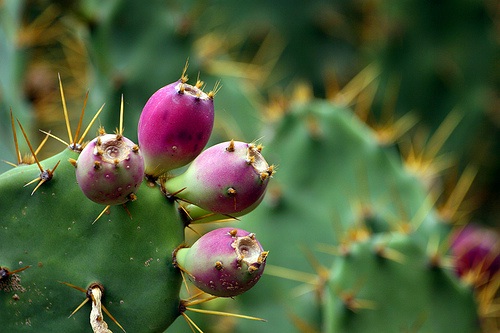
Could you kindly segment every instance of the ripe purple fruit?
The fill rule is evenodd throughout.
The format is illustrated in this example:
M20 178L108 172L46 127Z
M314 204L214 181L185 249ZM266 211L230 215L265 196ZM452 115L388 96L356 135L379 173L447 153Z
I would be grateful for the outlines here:
M145 173L150 176L156 177L168 171L185 165L192 161L204 148L210 137L214 121L214 106L213 101L214 93L205 93L200 89L201 83L193 86L186 83L188 78L184 77L179 80L161 88L152 95L143 108L138 125L138 142L141 147L145 162Z
M174 261L179 268L188 274L189 279L200 289L215 296L224 297L231 297L241 294L254 286L263 274L268 253L262 247L253 234L241 229L229 228L220 228L207 233L200 238L189 248L181 248L174 252Z
M95 202L106 205L113 205L122 204L132 199L140 185L144 176L144 163L138 146L128 139L119 134L102 134L87 144L80 154L76 164L76 178L79 185L85 195L90 199Z
M168 179L165 183L166 190L182 200L192 203L208 211L223 214L236 214L256 205L262 199L270 179L274 172L274 166L269 166L261 153L261 147L256 145L242 142L232 141L218 144L205 150L195 159L184 173L176 177Z
M472 282L480 285L498 275L500 268L500 243L498 234L494 231L477 225L470 224L453 234L451 248L454 259L454 265L457 274L466 280L472 279Z

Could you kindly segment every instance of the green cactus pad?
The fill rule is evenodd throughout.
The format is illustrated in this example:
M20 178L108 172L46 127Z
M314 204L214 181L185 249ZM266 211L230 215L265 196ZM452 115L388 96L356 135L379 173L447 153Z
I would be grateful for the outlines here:
M67 149L62 152L42 162L43 168L52 168L57 162L61 161L51 180L43 184L31 195L34 184L24 187L26 183L38 177L40 172L37 165L18 166L0 176L0 208L2 215L0 222L0 265L14 271L24 266L31 266L25 270L9 277L7 282L2 282L0 293L2 331L51 332L75 332L90 331L89 316L91 307L89 302L70 318L67 318L85 298L85 294L69 287L65 283L87 289L91 283L98 282L104 286L103 305L128 332L163 332L179 314L179 292L181 284L181 275L171 264L171 253L184 239L184 229L173 203L167 200L158 188L143 184L137 194L137 201L126 203L126 210L121 206L113 206L96 223L92 223L104 207L87 199L76 184L75 171L68 158L77 159L76 153ZM113 331L121 330L104 314L105 320Z
M448 271L432 265L429 256L414 237L401 234L380 234L365 241L352 244L348 249L345 255L336 257L331 270L330 279L326 287L327 291L325 311L325 332L460 332L476 332L478 328L477 314L474 310L475 304L470 288L463 285ZM383 251L398 254L397 260L384 257Z
M279 166L264 202L250 215L242 217L238 227L251 228L272 254L260 283L251 293L240 296L242 311L249 311L257 300L265 299L266 303L253 312L268 319L268 331L293 331L358 332L365 332L363 325L364 316L381 317L379 312L366 309L357 317L353 311L338 310L342 301L341 292L351 289L376 294L358 295L377 304L383 292L387 293L386 299L394 317L402 318L393 323L397 329L387 328L383 318L371 322L373 331L384 332L411 330L411 326L399 327L398 325L417 325L421 316L428 315L433 317L423 323L431 328L458 325L451 314L461 317L463 329L473 333L477 327L477 316L471 290L460 288L457 278L440 268L437 272L421 267L415 278L405 271L406 266L396 262L388 264L395 269L380 272L376 270L377 261L369 262L358 261L347 269L348 257L342 257L345 245L362 241L370 243L393 235L410 238L409 245L399 245L402 256L409 258L408 266L428 262L427 247L434 241L440 245L444 244L449 226L440 222L428 193L418 178L408 173L394 148L379 143L374 132L359 120L349 108L318 99L291 106L276 124L270 125L265 133L267 157ZM435 308L434 302L450 313L439 321L428 312ZM410 310L404 307L411 293L427 298L418 301ZM385 277L390 282L392 290L379 289ZM246 322L238 322L238 327L243 332L252 331ZM442 291L433 298L429 296L438 289ZM399 304L398 294L403 295L403 304ZM350 284L340 284L336 281L349 281Z

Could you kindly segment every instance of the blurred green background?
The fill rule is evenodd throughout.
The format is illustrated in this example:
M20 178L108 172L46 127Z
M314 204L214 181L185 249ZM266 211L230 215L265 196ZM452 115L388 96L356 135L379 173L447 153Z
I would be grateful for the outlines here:
M449 0L360 1L292 0L260 1L159 1L105 0L39 1L2 0L0 4L0 154L6 161L15 162L9 114L10 108L28 130L35 145L44 138L38 129L49 130L62 138L66 137L57 77L61 76L73 123L77 123L86 90L90 91L86 120L105 102L105 110L99 121L111 131L117 124L120 96L124 94L126 119L125 134L135 141L137 119L146 100L156 89L179 78L185 63L189 58L188 74L194 82L199 72L209 91L220 80L222 88L216 97L216 123L211 143L232 138L249 141L263 137L263 127L279 116L280 108L289 102L314 96L353 106L359 115L407 160L411 150L433 150L429 145L443 143L438 152L445 162L427 173L425 181L440 184L444 194L451 192L463 171L469 166L478 167L478 172L461 208L458 218L461 222L475 221L498 228L500 216L500 124L499 89L500 79L499 42L499 6L497 1ZM60 143L50 139L40 155L49 156L61 149ZM443 140L432 141L433 135L448 132ZM9 164L0 164L0 172L9 169ZM21 151L28 152L24 143Z

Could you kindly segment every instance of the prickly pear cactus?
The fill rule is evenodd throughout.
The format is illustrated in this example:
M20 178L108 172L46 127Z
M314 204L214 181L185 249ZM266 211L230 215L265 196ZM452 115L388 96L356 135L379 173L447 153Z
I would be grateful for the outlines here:
M426 332L443 332L449 330L456 332L477 332L477 315L475 311L475 303L470 289L460 283L457 278L447 270L442 268L438 262L432 263L426 250L413 235L395 233L373 236L366 240L354 242L343 254L335 258L325 290L325 312L324 329L328 332L388 332L416 330Z
M431 198L419 178L407 171L392 146L379 143L374 131L363 124L349 108L323 100L312 100L304 103L298 102L286 108L278 121L264 132L269 142L265 150L278 166L278 172L263 203L250 215L242 217L240 226L255 231L274 258L266 266L267 281L253 292L242 296L239 303L243 311L248 311L257 299L267 299L255 314L261 316L266 313L268 331L323 332L441 332L449 330L459 332L479 332L477 304L473 296L473 289L460 281L451 268L447 245L450 228L438 215ZM252 330L243 322L238 322L236 327L245 332Z
M182 279L180 267L174 260L173 254L191 250L183 237L189 209L179 209L179 198L165 189L165 181L173 176L163 173L178 167L180 158L185 165L195 158L206 143L212 129L214 92L209 93L208 103L212 105L208 114L196 106L199 96L208 96L196 87L199 95L186 88L178 90L156 103L165 119L178 119L173 123L158 118L151 124L149 119L141 119L140 134L149 138L140 147L124 136L122 124L123 114L123 99L119 130L114 134L106 134L102 128L95 139L85 144L80 122L74 134L68 122L69 141L63 151L45 160L30 164L21 163L0 176L0 294L2 331L53 332L106 332L122 330L132 332L163 332L179 315L188 318L184 311L200 301L180 300ZM237 284L238 294L250 289L262 275L267 253L259 246L251 247L251 242L258 244L254 234L240 235L240 231L231 228L223 230L219 237L232 239L232 235L241 239L236 247L231 247L216 261L221 264L216 270L223 281L211 281L220 286L215 296L235 296L230 291ZM180 150L172 162L170 141L162 145L155 142L154 153L161 158L143 160L142 150L147 151L155 137L155 127L175 131L177 123L182 122L183 113L195 124L200 116L208 125L201 128L183 127L181 136L174 137ZM179 259L184 273L191 277L204 268L204 262ZM205 248L195 247L200 255L218 246L220 240L209 237L204 239ZM187 179L197 176L190 173L187 177L180 174L189 193L196 193ZM246 257L252 248L261 250L251 264ZM225 273L232 270L238 272L244 265L249 277ZM196 150L183 148L192 146L192 139L200 135L204 138L196 144ZM232 197L234 205L245 199L243 193ZM260 202L265 189L262 185L254 201ZM145 170L164 170L159 173L145 175ZM150 104L146 104L143 112L148 116ZM230 174L237 174L240 170L227 169ZM222 162L215 158L210 161L215 165ZM19 122L24 138L29 139ZM237 178L232 186L240 188ZM272 174L266 173L266 185ZM261 156L259 162L268 165ZM189 326L197 327L188 319Z
M93 220L98 216L103 206L89 200L76 183L75 169L68 159L78 157L78 153L67 149L59 154L40 163L44 167L50 168L59 163L51 180L43 184L31 196L31 189L23 186L38 176L40 172L37 165L21 165L3 174L0 178L0 192L3 215L1 222L1 266L13 271L28 266L26 270L16 274L15 283L11 277L3 281L1 322L5 330L14 332L19 330L80 332L89 326L88 310L79 311L69 318L72 311L87 298L86 294L69 288L66 283L86 289L93 283L99 283L104 287L105 307L127 331L162 331L177 317L181 279L171 263L171 251L184 241L183 226L177 217L173 202L166 199L158 189L143 184L137 192L138 202L127 203L127 210L120 206L112 207L109 213L92 225Z

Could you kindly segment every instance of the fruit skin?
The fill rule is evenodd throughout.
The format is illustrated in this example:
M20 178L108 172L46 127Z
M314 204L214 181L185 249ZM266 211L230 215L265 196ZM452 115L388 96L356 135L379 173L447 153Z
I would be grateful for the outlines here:
M181 248L174 252L174 261L179 268L187 273L191 281L200 289L215 296L224 297L232 297L247 291L254 286L263 274L268 253L262 247L253 234L241 229L229 228L219 228L205 234L189 248Z
M500 269L500 245L499 236L492 230L473 224L469 224L452 234L452 238L451 251L454 257L454 264L456 273L467 280L468 275L477 276L479 281L473 281L482 284L488 280L493 278L497 274Z
M110 205L122 204L130 200L132 195L136 192L141 184L144 174L144 164L142 156L138 146L128 139L120 135L110 134L104 134L99 136L87 144L80 154L76 163L76 175L77 181L84 194L93 201L101 204Z
M214 121L214 110L213 95L206 94L197 87L189 85L182 79L158 89L149 99L142 110L138 125L138 141L143 150L147 175L157 177L166 172L188 164L203 150L210 137Z
M182 200L185 200L211 212L230 215L239 213L251 207L261 200L266 190L269 180L274 172L274 166L269 166L260 152L261 148L252 144L236 141L231 141L218 144L208 148L197 157L183 174L167 180L165 184L165 189Z

